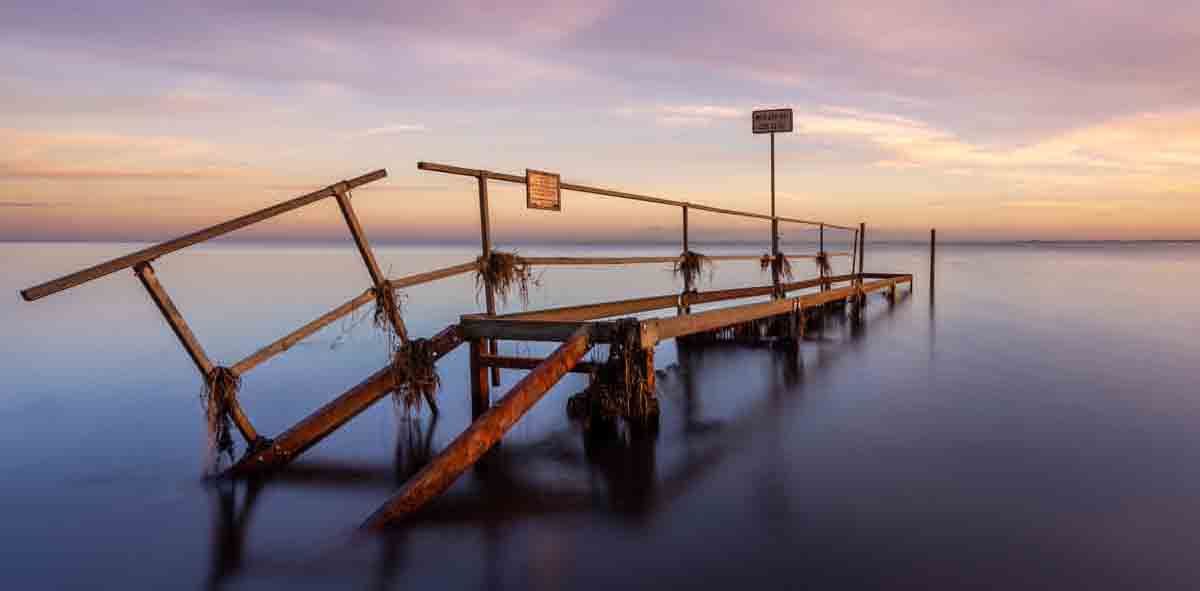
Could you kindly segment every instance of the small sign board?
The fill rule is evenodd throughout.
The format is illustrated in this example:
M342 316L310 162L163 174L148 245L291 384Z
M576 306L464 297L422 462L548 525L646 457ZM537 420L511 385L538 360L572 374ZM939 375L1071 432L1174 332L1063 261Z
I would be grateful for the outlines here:
M781 109L757 110L752 112L752 129L754 134L785 132L793 132L793 112L791 108Z
M526 169L527 208L557 211L561 211L560 174L528 169Z

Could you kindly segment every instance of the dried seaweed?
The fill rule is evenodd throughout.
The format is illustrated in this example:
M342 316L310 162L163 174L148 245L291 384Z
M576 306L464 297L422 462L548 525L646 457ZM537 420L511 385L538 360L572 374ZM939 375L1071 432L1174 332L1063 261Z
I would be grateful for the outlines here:
M764 272L772 268L775 274L788 280L793 278L792 268L790 262L784 254L781 253L774 257L766 253L760 257L760 269Z
M241 385L240 377L229 367L214 367L205 378L201 394L201 400L204 409L209 441L209 448L212 455L211 459L214 466L218 463L222 454L226 454L232 462L234 450L234 443L231 433L231 420L229 414L229 401L235 397Z
M393 355L391 366L396 385L393 391L393 399L398 408L408 411L419 408L422 398L429 403L432 411L438 412L434 397L440 387L440 379L436 370L436 359L431 341L427 339L413 339L397 347Z
M539 280L534 276L531 265L515 253L492 251L489 256L481 256L477 259L476 282L477 298L489 285L504 304L515 291L524 306L528 306L530 285L539 286Z
M829 257L827 253L820 250L814 258L815 263L820 277L824 278L831 275L831 265Z
M695 286L697 281L706 271L711 283L713 271L713 263L710 258L705 255L690 250L682 253L673 265L673 273L675 277L682 277L686 286Z

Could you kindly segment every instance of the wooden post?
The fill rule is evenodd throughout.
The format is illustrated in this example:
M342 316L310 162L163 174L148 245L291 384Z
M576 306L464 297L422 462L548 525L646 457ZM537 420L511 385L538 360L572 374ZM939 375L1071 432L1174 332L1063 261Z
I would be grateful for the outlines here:
M380 269L363 230L350 202L350 195L344 187L339 185L334 190L339 207L348 226L358 250L366 266L375 289L381 291L392 289ZM387 311L388 317L398 337L402 343L407 343L408 339L407 331L396 307L392 306Z
M485 261L489 261L493 250L490 232L490 209L488 197L487 171L481 171L477 178L481 226L481 251ZM489 316L495 316L496 310L495 287L485 276L485 297L486 311ZM495 339L488 339L487 344L487 351L493 356L498 354L498 345ZM491 375L492 385L500 386L500 368L491 368Z
M935 274L936 246L936 229L931 229L930 234L930 260L929 285L930 299L932 303L934 296Z
M859 241L858 256L858 270L860 274L865 272L865 223L860 223L858 237Z
M591 346L588 327L582 327L539 365L514 386L499 402L475 421L419 472L408 480L400 490L364 522L363 528L380 529L412 513L449 488L459 476L478 460L587 353Z
M824 240L824 224L819 225L819 248L818 253L825 253ZM828 291L829 286L823 282L821 288L820 286L820 291ZM819 269L819 273L823 279L824 277L824 271ZM829 257L826 257L827 262Z
M690 252L689 233L689 208L685 204L682 208L682 245L684 254ZM694 287L691 282L691 276L685 273L684 293L692 291ZM678 307L677 312L683 314L690 312L690 306L685 301ZM689 297L685 295L683 298Z
M150 263L142 262L134 266L135 272L168 324L179 340L206 382L214 369L214 365L208 357L179 311L159 281ZM248 445L255 445L259 440L259 436L241 407L236 397L231 395L226 402L231 418Z
M481 359L487 348L487 339L472 339L469 346L470 352L469 366L471 389L472 413L472 420L477 419L490 408L490 387L488 373L488 367L482 363ZM498 366L492 369L498 371Z

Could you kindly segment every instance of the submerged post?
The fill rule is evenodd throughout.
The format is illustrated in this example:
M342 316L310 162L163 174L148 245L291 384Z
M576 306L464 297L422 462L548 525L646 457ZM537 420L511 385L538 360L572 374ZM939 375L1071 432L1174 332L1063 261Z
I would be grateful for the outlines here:
M858 237L859 241L858 256L858 272L861 273L865 272L865 223L860 223Z
M482 257L486 264L490 264L490 258L493 250L490 232L490 211L487 181L488 175L487 171L480 171L478 178L478 188L481 224L481 243ZM486 311L489 316L495 316L496 310L495 287L490 280L488 274L484 274ZM492 355L496 355L498 351L498 346L495 340L487 339L487 351ZM491 371L492 384L498 386L500 382L500 369L493 367Z
M930 234L930 256L929 279L929 287L930 299L932 303L934 296L935 274L936 244L936 229L931 229Z
M775 133L770 133L770 148L771 198L771 228L772 282L776 292L773 297L777 298L781 297L779 271L781 267L778 237L778 219L776 212L775 169Z

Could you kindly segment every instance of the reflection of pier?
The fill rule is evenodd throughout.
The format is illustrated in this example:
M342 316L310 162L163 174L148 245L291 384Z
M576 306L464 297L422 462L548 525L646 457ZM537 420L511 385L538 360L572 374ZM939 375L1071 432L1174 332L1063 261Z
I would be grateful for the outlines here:
M777 437L783 412L801 402L808 382L842 363L863 341L862 325L835 314L812 327L804 342L815 344L811 355L799 356L787 348L763 347L770 360L769 381L748 409L720 420L704 420L702 386L706 367L724 372L728 354L744 347L726 342L677 344L678 366L667 370L658 387L665 406L679 411L670 413L657 430L627 429L616 421L598 429L559 429L531 441L508 441L488 453L471 471L472 486L443 495L409 520L408 525L367 541L378 549L372 562L378 588L391 588L405 569L405 548L409 535L426 528L467 527L480 531L485 578L495 578L500 569L498 548L504 543L507 525L518 521L558 515L606 514L618 517L631 527L640 527L722 468L755 436ZM395 489L434 455L429 445L438 422L432 417L400 420L393 465L347 463L309 459L298 462L267 480L213 479L214 520L212 588L241 576L296 571L295 561L245 557L245 541L255 502L263 490L294 487ZM759 483L763 511L787 511L787 500L776 475L767 472ZM874 322L891 322L886 306L870 319ZM313 576L341 576L327 570L331 560L323 560L324 567ZM547 468L555 475L551 480L542 477ZM349 568L362 569L362 563L355 561Z
M864 273L865 225L851 226L743 211L563 182L561 190L678 208L681 213L681 254L673 257L521 257L492 248L488 188L490 182L529 184L525 176L421 162L420 170L472 178L480 205L481 255L478 260L398 278L384 276L353 206L351 191L387 177L386 170L372 172L21 291L29 302L129 268L134 271L204 379L214 433L231 423L243 437L247 452L225 475L251 478L279 470L389 393L408 393L413 400L423 398L436 416L434 364L464 342L470 346L473 423L433 458L405 456L397 469L406 475L419 465L398 492L364 523L374 529L404 519L447 490L455 480L477 462L569 371L589 373L592 382L572 407L593 419L589 437L609 436L584 446L593 459L639 456L637 462L654 463L653 438L645 438L659 418L654 351L664 341L787 344L792 353L813 320L849 306L852 317L858 318L869 294L881 291L894 302L899 285L912 285L912 275ZM219 365L208 356L150 265L164 256L327 198L335 199L372 284L359 295L231 365ZM376 308L375 321L393 338L392 362L273 439L260 435L239 403L240 376L372 301ZM679 293L497 316L496 299L516 282L524 289L530 266L632 265L673 263L683 283ZM396 301L396 290L471 272L475 272L487 305L483 314L468 314L428 339L410 336ZM702 255L692 250L689 233L689 211L771 222L770 251L762 255ZM713 261L757 261L772 277L769 285L700 292L695 287L696 276ZM776 231L781 223L809 227L819 231L815 254L783 254ZM546 358L503 357L497 354L497 340L555 342L561 346ZM501 368L529 370L525 377L493 404L490 388L497 385ZM827 252L825 230L850 232L853 244L848 252ZM790 259L815 261L818 277L792 282ZM582 358L599 345L607 350L606 362L585 362ZM624 502L636 507L648 491L631 490ZM482 473L505 461L505 450L480 466ZM832 261L840 256L849 260L844 273L834 275ZM696 311L693 306L723 303L736 305ZM666 310L669 315L649 317L645 314Z

